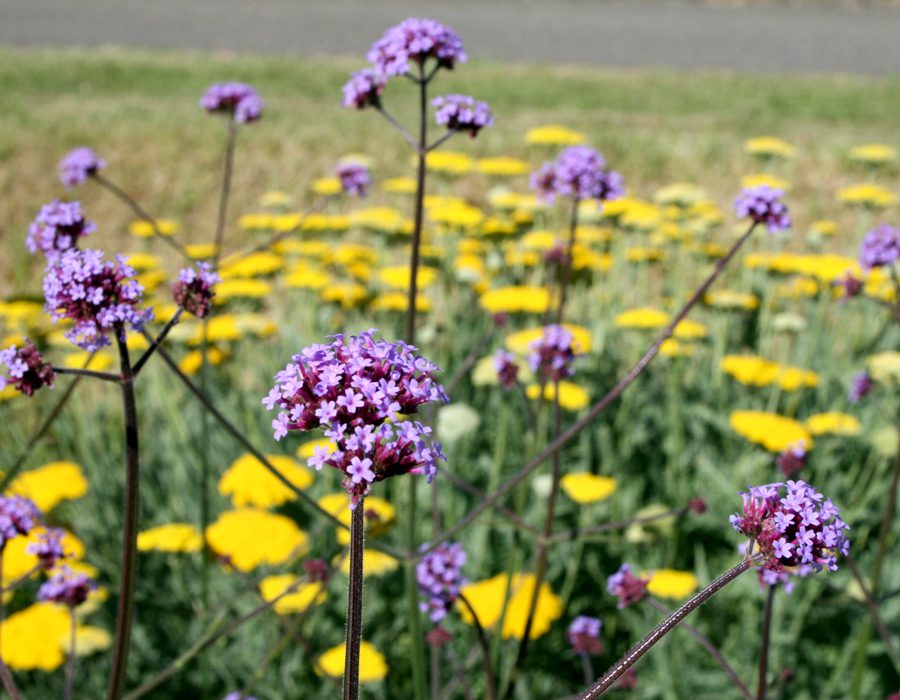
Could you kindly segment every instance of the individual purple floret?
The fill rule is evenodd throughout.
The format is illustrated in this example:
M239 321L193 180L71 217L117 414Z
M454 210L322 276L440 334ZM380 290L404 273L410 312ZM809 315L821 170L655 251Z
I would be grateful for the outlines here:
M92 351L109 344L108 331L128 326L139 331L145 322L153 319L152 309L138 310L137 305L141 302L143 288L134 278L134 271L120 255L115 262L104 261L102 251L70 249L61 254L47 266L43 283L47 310L54 322L64 318L74 321L74 327L65 334L68 339L84 349Z
M264 103L252 85L239 82L228 82L226 83L214 83L207 90L199 102L200 106L210 113L223 113L232 116L237 123L250 123L258 120L261 116Z
M0 552L4 548L7 542L18 536L28 535L31 531L41 523L41 515L38 509L30 499L18 496L0 496Z
M65 187L72 187L83 183L89 176L106 167L106 161L98 156L94 150L88 147L77 147L65 155L58 165L60 180Z
M438 443L427 444L431 429L416 421L400 420L400 415L416 414L421 404L448 401L443 388L433 380L437 366L415 353L416 349L401 341L393 343L375 339L373 329L354 336L336 335L330 344L314 344L298 354L275 376L276 384L263 401L267 409L281 408L278 416L272 423L275 439L279 440L291 430L303 431L324 428L324 433L335 445L335 451L320 446L307 463L319 470L326 464L344 473L343 485L349 492L353 508L360 497L368 493L371 483L404 473L425 474L430 482L437 471L438 460L445 459Z
M436 121L438 125L446 126L448 130L468 132L473 139L481 129L494 124L490 109L486 103L478 101L469 96L454 94L444 96L436 97L431 104L437 109L436 116Z
M96 588L96 583L84 573L74 571L64 564L51 578L40 587L37 597L41 602L51 602L66 605L74 608L86 601L90 592Z
M542 338L532 343L530 347L529 365L534 372L540 376L543 381L556 382L575 374L571 364L576 357L573 347L573 335L563 326L553 324L545 327Z
M378 106L388 78L374 68L366 68L359 71L352 73L350 78L343 88L343 95L342 106L360 109L370 106Z
M602 622L597 618L582 615L574 618L567 631L566 638L572 646L573 652L577 654L600 655L603 651L603 646L599 638Z
M337 175L341 183L342 190L347 193L353 196L364 197L368 194L371 184L371 180L368 168L364 165L353 161L340 164L337 169Z
M507 390L515 388L518 382L518 378L519 366L515 360L515 356L510 352L502 349L497 351L493 359L498 378L502 387Z
M61 251L77 246L78 239L94 232L96 227L94 223L84 218L80 203L55 200L43 206L35 219L30 226L26 241L26 247L32 254L40 250L48 257L53 257Z
M848 396L849 401L855 404L862 400L865 396L869 394L874 387L874 384L868 372L863 369L852 378Z
M187 312L199 318L205 318L210 315L212 308L212 300L215 296L215 284L219 282L220 278L209 263L199 262L196 266L183 269L179 272L179 278L173 285L172 289L174 302Z
M531 178L531 185L545 201L552 202L556 196L569 197L579 200L594 199L601 201L617 199L625 194L624 181L619 173L606 169L604 157L596 150L582 146L572 146L562 151L555 161L545 163Z
M876 267L890 267L900 259L900 229L883 224L869 231L864 238L860 246L860 264L866 271Z
M43 357L31 340L25 338L21 347L14 345L0 351L0 362L6 365L7 369L5 374L0 374L0 389L11 383L18 391L27 396L32 396L35 391L45 386L52 387L56 376L50 364L44 361Z
M39 533L37 542L30 543L26 548L27 552L38 557L40 570L48 571L53 568L60 560L64 559L66 555L63 549L62 542L64 531L58 528L53 528Z
M773 188L767 185L760 185L755 187L744 189L735 200L734 204L735 212L739 218L751 218L754 222L765 224L771 234L790 229L792 222L788 209L781 199L785 194L782 190Z
M434 20L421 18L409 18L387 30L381 39L375 42L368 54L368 59L378 71L388 76L397 76L405 74L410 70L410 61L422 65L429 59L435 59L439 67L451 69L458 63L462 63L467 60L460 37L453 30Z
M763 568L779 574L794 567L808 567L816 571L826 568L837 570L837 554L849 554L849 541L843 532L850 527L840 519L838 509L832 501L802 481L788 480L750 488L749 492L740 494L744 503L743 512L729 517L735 530L748 537L756 544L756 550L764 559Z
M466 562L466 554L461 545L457 543L444 543L423 557L417 565L416 574L420 593L428 599L420 603L420 611L428 612L431 622L438 623L444 618L458 598L461 588L468 582L462 574L462 568Z
M622 564L618 571L607 579L607 589L609 593L619 597L618 608L622 609L639 602L646 596L646 590L650 579L635 576L628 564Z
M790 478L806 466L807 452L805 448L804 443L800 441L788 447L780 453L776 459L776 463L784 476Z

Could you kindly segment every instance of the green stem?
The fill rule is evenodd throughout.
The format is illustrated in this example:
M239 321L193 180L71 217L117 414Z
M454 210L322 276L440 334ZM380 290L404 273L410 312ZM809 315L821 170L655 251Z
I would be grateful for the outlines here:
M757 700L765 700L767 689L767 676L773 606L776 587L775 585L769 585L765 604L759 658L757 685L757 692L756 696Z

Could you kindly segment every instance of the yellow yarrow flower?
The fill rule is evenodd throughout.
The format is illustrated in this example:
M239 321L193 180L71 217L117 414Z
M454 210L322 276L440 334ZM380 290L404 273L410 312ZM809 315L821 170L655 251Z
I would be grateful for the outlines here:
M54 461L33 470L22 473L12 482L8 490L9 494L23 496L31 499L42 513L46 514L62 501L80 498L88 492L88 483L80 466L74 462L64 461Z
M281 191L270 191L263 194L260 198L259 202L261 206L274 208L287 207L291 205L291 198L288 193Z
M238 226L241 230L250 231L266 231L275 229L277 217L267 213L260 214L245 214L239 217L238 222Z
M102 628L86 625L77 625L76 629L75 650L75 654L79 657L86 656L109 649L112 643L112 637L108 631ZM69 651L70 639L68 631L60 641L60 645L66 655Z
M287 287L302 289L307 289L317 291L321 290L330 284L333 276L321 269L310 266L299 269L295 269L289 273L284 277L283 282Z
M370 642L363 640L360 645L359 670L359 680L360 684L381 681L387 674L388 668L385 658ZM317 673L340 679L344 674L346 649L345 644L342 643L328 650L319 657L316 669Z
M65 660L65 654L60 641L69 635L71 622L68 610L63 606L50 603L39 602L9 616L3 623L3 636L6 641L0 648L3 661L14 671L25 671L38 670L49 672L61 666Z
M604 500L611 496L617 490L617 482L614 478L597 475L587 472L573 472L563 476L560 483L563 490L572 500L582 504L597 502Z
M744 176L741 181L742 188L753 188L761 186L767 186L774 189L778 189L787 192L791 190L791 183L784 179L768 173L757 173Z
M695 354L696 348L693 344L682 343L678 340L673 338L668 338L661 344L659 352L662 357L690 357Z
M162 264L162 260L158 256L140 252L125 254L128 263L135 271L139 272L153 269L160 268Z
M190 553L197 552L202 549L202 536L194 525L187 523L169 523L138 532L137 547L140 552L157 551L171 553L181 552Z
M532 169L529 163L520 159L506 156L495 156L497 157L482 158L477 161L477 169L486 175L502 177L509 177L527 174Z
M259 585L260 594L267 603L277 599L273 607L274 611L280 615L286 615L303 612L312 605L317 605L325 601L327 594L324 588L324 584L320 582L305 583L292 574L271 575L263 579ZM291 592L287 592L290 588Z
M392 193L407 194L412 194L416 192L417 184L413 178L407 177L396 177L385 180L382 184L383 191Z
M224 512L206 530L207 544L220 556L226 558L232 566L241 571L247 572L262 564L277 565L305 555L308 550L308 536L289 518L258 509L243 508Z
M559 383L559 403L562 408L569 411L577 411L587 407L590 402L589 395L586 389L572 382L563 381ZM554 383L546 383L544 386L543 399L549 402L554 401L556 391ZM534 400L540 396L540 384L531 384L526 387L526 394L529 399Z
M462 588L462 592L473 607L480 623L486 629L495 626L499 620L503 607L504 598L509 596L501 634L504 639L512 638L521 639L524 635L524 629L527 621L531 599L535 590L536 579L534 575L517 573L510 579L507 574L500 574L489 579L468 584ZM547 582L543 582L539 590L535 612L529 638L537 639L549 631L553 622L561 616L563 611L561 599L554 593ZM467 607L457 601L457 606L462 620L468 624L473 624L472 614Z
M363 577L373 576L377 577L386 575L393 572L399 568L399 561L390 555L374 549L368 548L363 552ZM350 576L350 561L348 556L344 556L341 565L341 572L346 576Z
M894 147L884 144L874 143L857 146L849 150L849 158L853 161L872 166L880 166L897 160L897 151Z
M892 206L896 203L897 197L891 190L884 186L873 183L864 183L841 188L837 194L838 201L845 204L861 206L874 209L880 209Z
M180 226L176 221L169 219L155 219L156 228L149 222L145 220L138 220L132 221L129 225L129 233L137 237L144 238L150 237L155 235L155 231L158 230L160 235L165 236L172 236L180 230Z
M653 198L656 203L662 205L675 205L679 207L685 207L690 205L707 199L708 195L704 189L694 183L678 182L664 186L656 191Z
M393 506L386 500L373 496L369 496L365 498L364 519L366 531L369 536L378 537L386 533L393 524L396 516L396 512ZM349 497L344 491L325 495L318 500L318 504L327 512L334 516L342 523L349 527L351 523L351 515ZM339 529L337 533L338 542L343 545L349 545L349 530Z
M223 496L230 496L234 507L251 506L263 508L275 507L296 499L297 495L279 479L274 475L253 455L245 453L232 463L219 480L218 489ZM304 490L311 486L314 479L310 470L296 462L293 458L282 455L267 455L268 460L286 479L298 489Z
M763 136L749 139L744 142L744 151L750 155L762 158L774 158L789 159L794 157L796 151L795 147L782 139L770 136Z
M215 296L213 300L215 304L222 305L234 299L264 299L271 296L273 292L273 287L270 283L263 280L249 279L224 279L215 285Z
M474 166L474 160L468 155L461 152L445 150L436 150L428 153L426 157L426 168L433 171L453 175L460 175L470 172Z
M260 276L269 276L281 270L284 266L284 259L279 255L267 252L257 252L241 257L223 261L220 274L223 279L236 278L250 278ZM218 293L219 286L215 286Z
M199 372L203 363L203 353L199 350L193 350L185 355L178 363L179 369L188 376L192 376ZM218 366L226 359L227 355L220 349L213 347L209 347L206 356L206 361L212 366Z
M336 303L342 307L348 309L362 304L367 298L368 294L365 288L361 285L353 283L337 283L322 289L319 296L322 301Z
M337 448L329 438L321 438L306 442L299 446L296 451L297 456L307 460L314 456L317 447L327 447L330 454Z
M706 305L717 308L726 309L732 309L753 310L759 307L759 299L752 293L729 289L722 288L710 291L704 294L703 300Z
M749 410L736 410L731 413L729 420L731 427L740 435L772 452L777 453L799 443L807 450L811 449L815 443L806 427L797 421L778 414L761 411Z
M553 145L557 146L578 145L583 143L586 139L585 134L568 128L562 125L556 124L549 124L529 129L526 133L526 143L533 145Z
M806 420L805 424L812 435L817 436L825 434L830 434L844 436L852 436L859 435L862 431L862 426L859 420L854 416L849 414L838 412L824 412L826 413L816 414L811 416Z
M638 246L626 249L625 254L625 258L628 262L635 263L647 263L660 262L666 260L666 253L663 249L643 246Z
M884 384L900 384L900 352L896 351L886 351L869 356L866 361L868 370L874 380Z
M397 209L388 207L375 207L355 211L350 214L350 222L354 225L383 233L400 233L406 221L403 214Z
M186 252L191 259L200 260L211 258L215 255L216 248L214 243L201 243L197 244L187 244L185 247Z
M649 573L650 580L647 586L647 591L658 597L676 600L684 599L696 592L699 586L697 578L692 572L667 569L661 569Z
M410 271L408 266L395 266L391 267L384 267L378 271L378 275L381 282L386 286L390 288L405 291L409 290L410 280ZM438 273L438 269L427 266L420 266L418 270L416 284L419 289L427 288L432 285L437 281Z
M533 286L509 286L492 289L486 292L480 297L480 305L489 313L505 312L510 313L544 313L549 307L549 293L546 288Z
M377 295L372 301L368 307L373 311L391 311L406 312L408 305L408 296L403 292L395 291ZM430 312L432 308L430 300L421 295L416 295L416 308L418 312L425 313Z
M324 196L331 196L339 194L342 190L341 181L336 177L324 177L314 179L311 186L312 191L316 194Z
M641 307L627 310L617 315L614 319L614 324L618 327L629 329L660 329L666 326L671 320L669 314L651 307ZM677 338L684 339L695 339L705 337L708 333L707 327L702 323L688 319L684 319L675 327L673 335Z

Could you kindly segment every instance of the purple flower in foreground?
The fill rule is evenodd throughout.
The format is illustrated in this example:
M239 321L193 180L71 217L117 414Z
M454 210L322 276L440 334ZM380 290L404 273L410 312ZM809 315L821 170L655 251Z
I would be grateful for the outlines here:
M134 278L134 271L120 255L115 262L104 261L102 251L70 249L61 254L48 265L43 282L47 310L54 322L64 317L74 322L74 327L65 334L68 339L85 350L93 351L108 344L107 331L128 326L139 331L145 323L153 318L152 309L140 310L135 307L141 302L143 288Z
M6 374L0 373L0 390L9 384L14 385L16 389L26 396L32 396L35 391L45 386L52 387L55 379L55 374L50 364L46 362L31 340L25 338L21 347L14 345L0 351L0 362L7 366Z
M252 85L239 82L228 82L226 83L215 83L210 86L199 101L200 106L210 113L223 113L233 117L236 123L250 123L258 120L261 116L264 103Z
M467 131L471 137L475 137L480 129L493 124L493 120L490 109L486 103L478 101L469 96L454 94L437 97L431 103L437 109L436 116L436 121L438 125L446 126L450 131Z
M330 344L314 344L298 354L275 376L276 385L262 402L269 411L277 407L282 410L272 422L275 440L279 440L292 430L324 429L324 435L335 443L336 449L330 453L320 449L308 462L318 470L326 464L344 473L343 485L349 492L354 507L360 497L368 493L371 483L404 473L425 474L430 482L437 470L438 461L445 458L438 443L428 444L429 428L416 421L398 419L400 414L416 414L421 404L448 401L443 388L433 380L438 367L416 353L416 349L400 341L393 343L374 339L374 329L355 336L336 335Z
M56 200L43 206L35 219L30 226L26 241L26 247L32 254L40 250L48 257L53 257L61 251L77 246L78 239L96 231L94 223L85 219L79 203Z
M551 203L556 196L570 197L579 200L592 199L603 201L617 199L625 194L624 181L619 173L606 169L604 157L596 150L582 146L572 146L562 151L555 161L546 163L531 177L531 185L543 199Z
M27 535L41 523L41 515L34 503L29 499L17 496L0 496L0 552L4 548L7 542L20 535Z
M422 65L429 59L435 59L439 67L451 69L458 63L464 63L467 59L460 37L450 28L434 20L422 18L409 18L390 28L374 43L367 56L369 61L382 73L388 76L397 76L405 74L410 70L410 61Z
M416 574L420 593L428 598L420 604L420 610L429 614L430 621L437 624L444 618L458 598L461 588L468 582L462 574L462 568L466 562L466 554L461 545L457 543L444 543L423 557L416 567Z
M582 615L575 618L568 628L566 638L572 646L573 651L577 654L600 655L603 651L603 646L599 638L602 622L597 618Z
M351 74L349 81L343 87L343 95L342 106L362 109L368 106L379 106L380 97L386 87L387 77L373 68L366 68Z
M502 349L497 351L493 359L498 378L503 388L507 390L515 388L518 382L519 365L516 363L515 356L510 352Z
M864 238L860 246L860 264L866 271L876 267L890 267L900 258L900 229L883 224L869 231Z
M635 576L628 564L622 564L618 571L607 579L607 589L609 593L619 597L618 608L622 609L639 602L646 596L646 591L649 579Z
M364 197L368 194L371 184L371 180L369 172L366 166L356 162L349 161L340 164L337 169L337 175L341 183L342 190L347 193L353 196Z
M30 543L26 548L27 552L36 556L39 561L39 566L43 571L48 571L54 567L59 560L63 559L66 555L63 549L62 542L64 531L58 528L52 528L38 534L38 542Z
M852 378L848 396L850 402L856 404L872 391L874 384L868 372L863 369Z
M776 463L784 476L789 478L805 467L806 463L807 452L802 441L788 447L780 453L776 459Z
M38 592L38 601L49 602L75 607L85 602L90 592L96 588L96 584L83 572L77 572L64 565L46 582L41 586Z
M782 190L773 188L767 185L761 185L756 187L744 189L735 200L734 206L737 216L741 218L749 218L757 223L764 223L771 234L787 230L791 227L792 223L788 209L781 199L785 194Z
M212 300L215 295L214 285L221 279L209 263L200 262L194 267L185 268L180 271L178 280L173 284L173 299L178 306L198 318L205 318L210 315L212 308Z
M58 167L60 179L63 185L67 187L72 187L83 183L89 176L106 167L107 163L92 149L88 147L77 147L66 154L60 162Z
M542 338L532 343L530 347L529 366L545 381L555 382L574 375L574 370L571 365L576 356L573 345L573 335L563 326L553 324L545 327Z

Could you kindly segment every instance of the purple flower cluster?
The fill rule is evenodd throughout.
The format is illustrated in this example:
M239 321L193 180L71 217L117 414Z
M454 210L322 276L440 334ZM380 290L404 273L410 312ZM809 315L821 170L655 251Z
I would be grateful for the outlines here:
M435 59L439 67L451 69L458 63L462 63L467 60L460 37L450 28L434 20L421 18L409 18L390 28L374 43L367 57L379 73L388 76L398 76L406 74L410 69L410 61L422 65L429 59Z
M403 473L425 473L430 482L437 470L437 460L445 459L437 442L430 446L425 440L432 430L416 421L399 420L399 414L414 414L423 403L449 401L443 389L432 377L439 368L415 352L415 348L400 341L392 343L375 339L373 329L354 336L336 335L330 344L316 344L304 349L275 376L276 385L262 402L269 411L276 407L282 409L272 424L275 439L279 440L291 430L303 431L321 428L337 447L334 451L319 447L307 463L319 470L324 465L332 466L345 474L342 484L348 490L353 505L368 492L372 483Z
M261 116L264 103L252 85L239 82L228 82L226 83L215 83L210 86L199 101L200 106L210 113L225 113L232 117L236 123L250 123L258 120Z
M735 200L734 206L737 216L741 218L749 218L756 223L761 223L766 225L771 234L790 229L792 222L788 209L781 199L785 194L782 190L773 188L767 185L760 185L755 187L744 189Z
M27 535L41 523L41 515L34 503L29 499L17 496L0 496L0 552L4 548L7 542L20 535Z
M61 254L48 265L43 282L47 310L54 322L64 317L74 322L74 327L65 334L68 339L84 349L91 351L109 344L106 331L127 325L138 331L153 317L152 309L140 310L135 307L141 302L143 288L134 278L134 271L120 255L115 262L104 261L102 251L70 249Z
M448 130L469 132L470 136L474 138L480 129L494 124L490 109L486 103L477 101L473 97L457 94L452 94L436 98L431 103L437 109L436 116L437 125L447 126Z
M843 533L850 527L840 519L838 509L830 499L824 499L823 495L802 481L788 480L750 488L749 493L741 493L744 505L742 513L729 516L735 530L755 541L759 552L765 559L763 568L776 576L785 571L785 567L801 567L818 571L824 567L833 570L837 570L837 554L849 554L849 541Z
M18 391L27 396L32 396L35 391L45 386L52 387L56 376L50 364L44 361L43 357L31 340L25 338L22 346L18 347L14 345L0 351L0 363L7 365L7 374L0 374L0 390L8 384L14 385Z
M243 695L241 691L235 691L230 693L223 698L223 700L258 700L253 696Z
M66 556L62 544L62 539L64 535L64 530L57 528L52 528L38 534L38 542L30 543L26 548L27 552L36 556L39 561L39 566L43 571L48 571L54 567L56 563Z
M600 655L603 650L603 646L599 638L602 622L597 618L582 615L576 617L569 626L566 635L567 639L572 646L573 652L577 654Z
M510 352L502 349L497 351L493 359L496 372L502 387L507 390L515 388L518 382L519 365L516 363L515 356Z
M790 478L806 466L807 452L802 441L800 441L788 447L780 453L776 459L776 463L784 476Z
M350 161L339 164L337 171L337 176L341 183L342 190L353 196L364 197L368 194L371 184L371 180L369 172L365 165L355 162Z
M649 579L642 577L635 576L628 564L622 564L618 571L607 579L607 589L609 593L619 597L618 608L622 609L639 602L646 596L646 591Z
M107 163L92 149L88 147L77 147L69 152L60 162L58 167L60 179L63 185L67 187L72 187L83 183L89 176L106 167Z
M41 586L38 592L38 599L43 602L49 602L66 605L74 608L86 601L90 592L96 588L96 584L84 572L77 572L64 565Z
M529 364L532 370L544 381L556 382L575 374L571 364L576 357L573 346L573 335L563 326L553 324L545 327L542 338L532 343L530 347Z
M546 163L531 177L531 185L547 202L552 202L556 196L569 197L579 200L592 199L603 201L617 199L625 194L624 180L619 173L607 169L603 156L596 150L582 146L572 146L562 151L555 161Z
M867 371L862 370L852 378L848 396L849 401L855 404L862 400L865 396L869 394L873 388L874 384L871 377Z
M869 231L864 238L860 246L860 264L866 271L876 267L891 267L900 257L900 229L883 224Z
M209 263L200 262L194 267L185 268L180 271L178 280L173 284L172 290L175 303L187 312L199 318L205 318L210 315L212 308L212 300L215 295L214 285L221 279Z
M342 106L362 109L368 106L377 106L387 83L387 77L373 68L366 68L351 74L351 78L343 87L343 95Z
M420 603L420 611L429 613L430 620L434 623L439 623L446 615L459 596L460 589L468 582L462 574L462 568L466 562L466 554L461 545L457 543L444 543L423 557L417 565L416 574L420 592L428 599Z
M78 239L96 231L94 223L85 219L79 202L63 202L56 200L43 206L35 219L30 226L26 241L26 247L32 254L40 250L48 257L53 257L62 251L77 246Z

